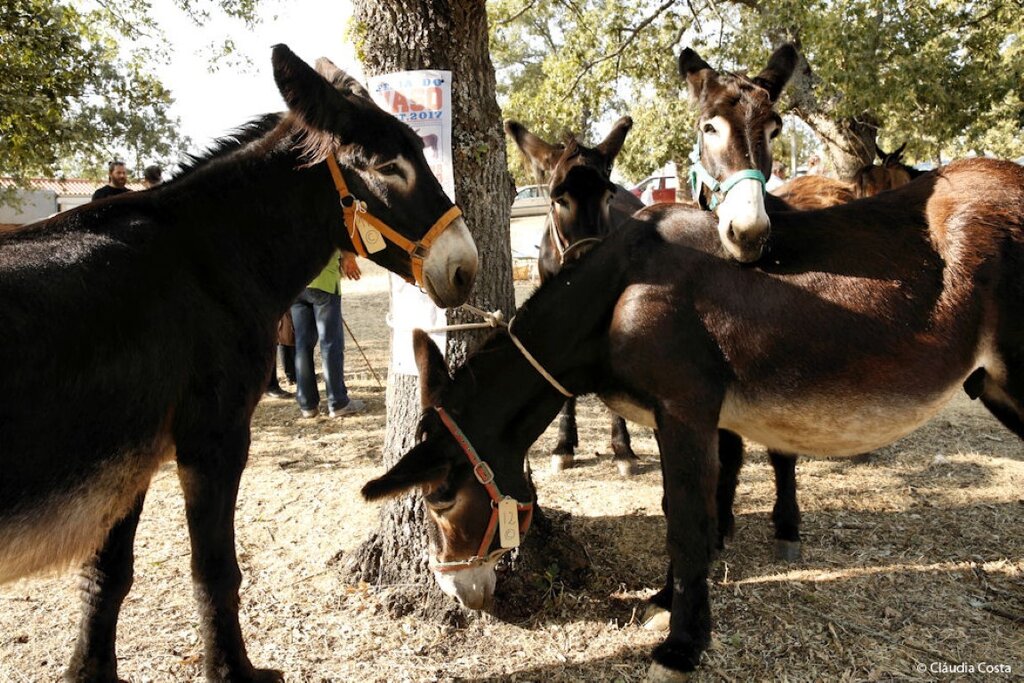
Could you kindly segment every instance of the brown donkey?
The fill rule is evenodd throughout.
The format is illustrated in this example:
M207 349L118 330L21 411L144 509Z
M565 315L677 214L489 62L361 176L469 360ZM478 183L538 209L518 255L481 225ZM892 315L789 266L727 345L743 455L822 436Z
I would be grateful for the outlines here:
M629 117L621 117L604 140L593 148L586 146L570 135L565 144L552 144L532 133L517 121L506 121L505 131L514 141L538 177L547 179L551 202L540 247L538 270L543 283L571 264L645 205L633 194L610 180L611 169L633 122ZM558 438L551 457L551 469L557 472L573 466L578 440L575 397L569 397L559 417ZM623 417L612 415L611 444L616 465L622 477L635 474L637 458L631 447L630 437Z
M765 195L765 182L771 170L772 160L770 141L782 131L782 120L773 106L795 68L799 56L794 47L786 44L776 50L763 70L754 78L732 73L720 73L711 68L697 53L688 48L681 53L678 64L680 75L687 81L691 101L699 108L696 145L691 156L690 183L693 199L703 208L711 210L718 219L717 229L724 248L735 260L746 263L753 262L762 257L770 232L771 222L767 214L766 201L782 209L782 204L771 195Z
M443 590L479 606L481 588L493 587L493 563L528 527L533 494L523 469L526 452L560 408L564 399L527 359L522 346L555 380L577 394L596 393L621 414L656 428L662 466L669 566L666 586L651 601L670 612L668 638L655 649L650 680L679 681L696 668L711 636L711 614L707 580L718 531L716 495L721 429L761 442L776 451L805 455L851 455L877 448L908 434L936 413L963 386L1020 438L1024 432L1024 168L1008 162L980 159L957 162L890 192L826 210L772 213L771 258L748 267L738 266L716 236L714 216L679 205L650 206L609 237L574 268L550 280L518 311L514 339L499 333L450 378L439 353L420 337L418 343L425 413L420 425L424 438L386 474L363 487L370 500L422 486L429 515L436 523L432 561Z
M901 186L925 173L902 163L901 158L906 142L894 152L888 154L876 146L877 157L882 161L881 165L868 164L860 168L849 181L835 179L820 175L807 175L796 177L773 190L772 194L785 202L790 208L804 210L824 208L866 197L873 196L881 192Z

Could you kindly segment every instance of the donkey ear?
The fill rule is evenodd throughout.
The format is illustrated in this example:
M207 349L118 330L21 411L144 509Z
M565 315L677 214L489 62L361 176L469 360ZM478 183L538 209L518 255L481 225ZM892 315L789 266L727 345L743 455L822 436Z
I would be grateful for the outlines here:
M626 136L633 126L633 120L628 116L621 117L614 125L612 129L606 137L596 148L607 160L611 164L619 153L624 143Z
M294 54L286 45L278 44L273 47L272 61L275 80L281 94L291 111L299 116L306 125L317 130L338 130L352 116L352 105L320 74Z
M703 89L704 81L708 75L716 73L692 48L686 48L680 53L678 65L680 76L686 80L689 87L690 98L694 100L698 99Z
M520 123L513 120L505 121L504 128L505 132L513 139L523 155L536 167L546 172L551 172L554 168L564 149L563 145L549 143L529 131Z
M372 98L369 92L360 82L343 70L338 67L326 57L321 57L316 61L315 70L336 88L343 95L354 95L372 102Z
M415 329L413 333L414 355L419 372L420 384L421 404L424 409L439 405L441 393L450 385L451 381L447 365L439 349L427 333L419 329Z
M753 79L755 83L767 90L771 101L775 101L792 75L799 59L799 55L795 47L788 43L777 48L770 58L766 67Z
M905 141L900 147L887 156L886 162L894 164L902 164L902 155L907 145L907 141Z
M363 496L368 502L398 495L414 487L439 483L449 474L450 462L439 455L428 442L422 442L409 451L384 475L365 484L361 490Z

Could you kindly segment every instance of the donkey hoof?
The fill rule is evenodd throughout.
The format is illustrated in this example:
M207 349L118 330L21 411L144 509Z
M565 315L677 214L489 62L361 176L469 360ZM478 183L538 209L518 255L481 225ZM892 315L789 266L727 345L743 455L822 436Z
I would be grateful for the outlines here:
M643 617L642 626L645 630L669 632L671 612L657 605L650 604L645 611Z
M553 454L551 457L551 470L554 474L570 468L574 467L574 456L570 454Z
M788 562L797 562L801 560L802 556L801 549L802 545L800 541L789 541L776 539L775 550L776 559Z
M653 662L649 668L646 680L649 683L684 683L690 680L693 672L683 672L667 668L657 662Z
M619 475L626 478L631 477L637 474L639 470L639 468L635 460L616 460L616 465Z

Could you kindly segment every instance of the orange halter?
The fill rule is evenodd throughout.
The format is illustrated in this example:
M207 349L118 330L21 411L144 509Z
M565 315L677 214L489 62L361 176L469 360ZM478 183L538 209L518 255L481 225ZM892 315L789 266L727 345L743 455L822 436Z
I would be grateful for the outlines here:
M364 236L367 242L380 240L373 252L381 250L384 246L382 238L389 240L409 254L413 277L405 280L423 287L423 263L429 254L430 247L443 231L463 213L457 206L453 206L441 215L422 238L414 243L368 212L366 208L366 203L355 198L349 191L336 160L333 155L329 155L326 161L339 195L347 231L357 254L365 259L370 253L364 244L364 237L356 223L357 213L359 220L369 225L368 234Z

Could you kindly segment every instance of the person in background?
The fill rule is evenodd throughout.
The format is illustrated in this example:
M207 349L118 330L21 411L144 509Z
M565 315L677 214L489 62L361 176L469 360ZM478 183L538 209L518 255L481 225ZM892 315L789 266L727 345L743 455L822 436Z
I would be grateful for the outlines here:
M766 191L770 192L785 183L785 177L786 173L785 166L781 161L774 161L772 165L772 171L770 176L765 185Z
M295 371L295 337L290 308L279 322L278 326L276 359L271 370L265 394L273 398L286 399L294 398L296 394L281 387L278 379L277 368L278 363L282 366L286 377L290 382L295 383L296 378Z
M819 154L813 154L808 158L807 171L807 175L825 175L825 169Z
M319 276L307 286L292 305L291 311L295 332L295 367L297 396L302 418L318 417L320 397L317 387L313 355L314 346L319 339L328 403L328 413L331 418L358 414L366 409L363 400L349 397L344 380L344 341L340 289L340 273L353 280L358 280L361 273L354 254L347 252L336 252Z
M95 191L92 196L92 201L125 193L130 191L126 186L128 181L126 166L123 161L115 160L108 163L108 183Z
M162 168L158 165L151 165L145 168L143 181L146 188L148 189L156 186L162 183Z

